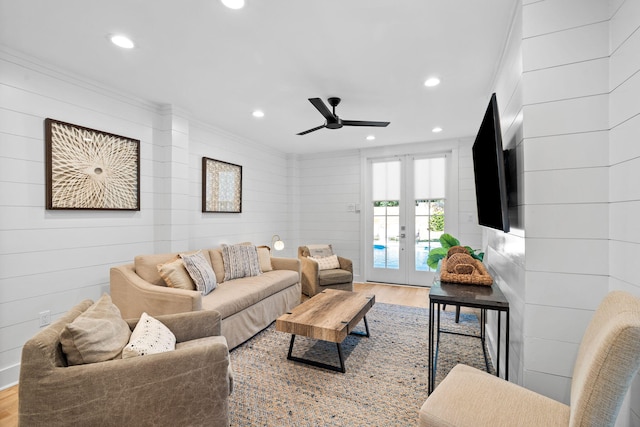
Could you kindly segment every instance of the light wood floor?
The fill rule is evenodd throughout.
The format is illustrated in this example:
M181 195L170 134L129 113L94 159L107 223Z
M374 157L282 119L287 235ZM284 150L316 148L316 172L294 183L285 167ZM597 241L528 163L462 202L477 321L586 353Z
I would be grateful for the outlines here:
M355 283L353 288L357 291L364 291L373 293L376 297L376 302L418 307L428 307L428 298L429 288L371 283ZM5 427L16 427L18 424L18 385L0 391L0 426Z

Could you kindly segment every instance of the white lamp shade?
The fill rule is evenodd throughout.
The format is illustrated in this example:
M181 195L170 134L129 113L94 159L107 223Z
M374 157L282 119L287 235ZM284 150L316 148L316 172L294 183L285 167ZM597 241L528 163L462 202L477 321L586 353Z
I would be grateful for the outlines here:
M284 249L284 243L281 239L279 235L274 235L272 238L272 245L274 249L274 250L279 251Z

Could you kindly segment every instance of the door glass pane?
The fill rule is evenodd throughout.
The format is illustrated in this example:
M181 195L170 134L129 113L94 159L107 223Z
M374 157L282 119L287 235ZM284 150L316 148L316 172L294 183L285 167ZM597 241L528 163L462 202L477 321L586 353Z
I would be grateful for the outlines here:
M428 200L420 199L415 201L415 228L416 232L415 243L415 271L435 271L429 268L426 262L431 249L441 247L439 240L440 236L444 233L444 199Z
M399 209L399 201L395 200L386 200L382 201L374 201L373 236L373 254L374 268L399 269L399 236L400 232Z

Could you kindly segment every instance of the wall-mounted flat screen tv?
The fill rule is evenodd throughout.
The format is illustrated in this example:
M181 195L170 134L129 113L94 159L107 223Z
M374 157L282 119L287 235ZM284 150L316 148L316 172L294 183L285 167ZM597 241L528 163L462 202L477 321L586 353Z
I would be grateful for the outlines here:
M500 230L506 232L510 230L507 199L507 187L499 113L495 92L491 98L473 146L473 160L478 220L480 225Z

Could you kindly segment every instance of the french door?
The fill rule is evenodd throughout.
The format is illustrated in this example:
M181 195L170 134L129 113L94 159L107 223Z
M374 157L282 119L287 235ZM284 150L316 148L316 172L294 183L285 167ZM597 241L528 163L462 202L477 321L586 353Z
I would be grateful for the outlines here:
M368 184L366 204L365 237L366 280L370 281L428 286L432 283L434 271L429 268L426 262L430 250L440 246L439 237L444 233L445 214L446 156L432 157L407 156L379 159L370 159L367 164Z

